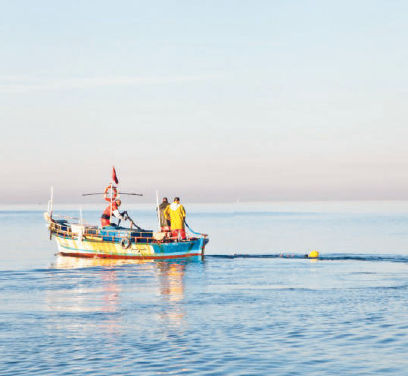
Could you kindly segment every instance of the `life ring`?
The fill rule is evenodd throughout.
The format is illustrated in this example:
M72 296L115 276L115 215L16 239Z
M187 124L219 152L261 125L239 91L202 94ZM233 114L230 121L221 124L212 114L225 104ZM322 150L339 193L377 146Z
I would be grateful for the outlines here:
M130 247L131 243L130 239L126 237L125 239L124 237L121 241L121 245L123 249L128 249Z
M118 194L117 188L114 186L109 185L109 186L106 187L104 193L104 199L109 202L111 202L115 200L117 198Z

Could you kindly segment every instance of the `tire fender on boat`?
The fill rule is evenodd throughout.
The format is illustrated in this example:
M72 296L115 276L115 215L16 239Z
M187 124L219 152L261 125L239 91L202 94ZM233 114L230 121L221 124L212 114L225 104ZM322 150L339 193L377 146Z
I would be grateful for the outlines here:
M121 240L121 245L123 249L127 249L129 248L131 244L131 240L127 237L126 237Z

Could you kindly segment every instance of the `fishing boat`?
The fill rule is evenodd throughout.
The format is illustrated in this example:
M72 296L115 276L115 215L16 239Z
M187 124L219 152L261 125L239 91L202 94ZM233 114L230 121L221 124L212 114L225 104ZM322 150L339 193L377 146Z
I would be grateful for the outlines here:
M136 225L132 219L125 213L130 223L130 228L120 226L120 223L102 227L97 225L90 224L82 219L82 215L78 218L57 215L53 214L53 188L47 211L44 215L51 239L55 239L61 256L96 258L123 259L148 260L181 258L204 255L205 246L209 242L208 235L197 233L189 229L186 238L172 237L170 232L146 230ZM111 182L103 194L106 201L111 203L120 196L119 189Z

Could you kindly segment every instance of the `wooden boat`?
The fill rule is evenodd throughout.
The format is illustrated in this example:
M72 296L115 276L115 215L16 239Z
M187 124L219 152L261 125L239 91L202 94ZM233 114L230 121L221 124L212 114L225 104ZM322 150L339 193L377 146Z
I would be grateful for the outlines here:
M156 233L150 230L141 231L120 227L116 227L110 226L106 228L100 228L87 224L75 223L69 218L57 219L52 217L45 213L45 218L50 232L50 236L56 240L59 252L62 256L91 257L121 259L166 259L195 256L203 256L205 247L209 240L206 236L198 237L188 237L184 240L162 237L162 233Z
M85 257L89 258L132 259L148 260L153 259L170 259L204 255L205 245L209 242L208 235L195 233L199 236L192 236L188 234L185 240L170 237L170 233L131 228L133 223L131 219L131 227L127 228L114 225L103 227L89 224L78 218L66 217L54 215L52 210L53 196L51 192L51 199L48 205L48 211L44 215L50 234L50 239L54 238L57 243L59 254L63 256Z

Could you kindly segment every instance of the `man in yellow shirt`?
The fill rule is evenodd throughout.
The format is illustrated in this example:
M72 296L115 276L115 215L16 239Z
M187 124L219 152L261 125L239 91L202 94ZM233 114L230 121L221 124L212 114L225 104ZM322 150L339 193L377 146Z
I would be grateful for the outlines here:
M186 239L185 225L185 221L186 213L184 207L180 203L180 199L175 196L174 201L171 205L167 206L164 212L165 217L170 220L171 226L172 237L177 238L179 235L183 240Z

